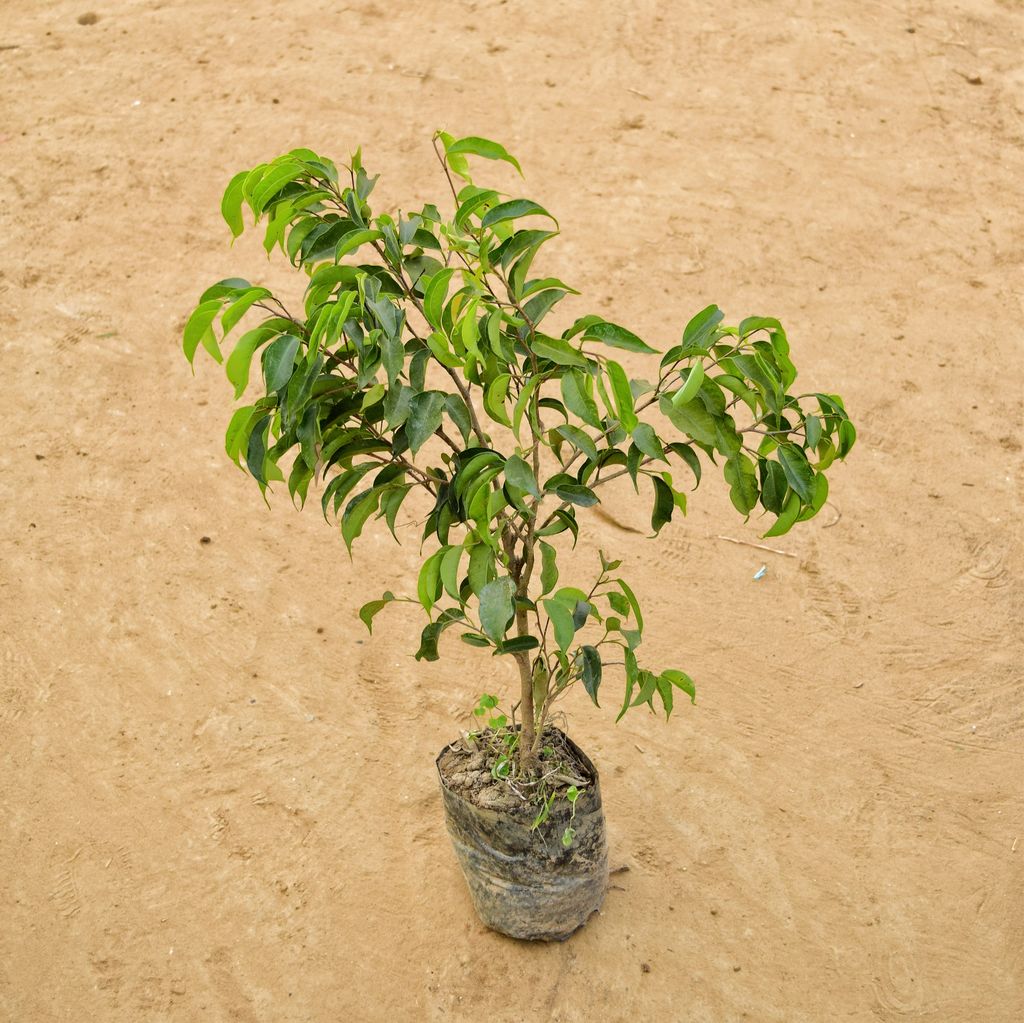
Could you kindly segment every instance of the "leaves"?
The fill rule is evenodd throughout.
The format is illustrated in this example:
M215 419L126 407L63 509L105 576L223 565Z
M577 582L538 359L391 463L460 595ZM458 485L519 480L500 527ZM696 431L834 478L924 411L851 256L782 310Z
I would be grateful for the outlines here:
M551 592L557 584L559 576L556 551L551 545L541 540L539 544L542 561L540 577L542 595Z
M598 692L602 678L602 659L597 648L591 645L582 645L580 649L581 676L584 687L596 706L599 706L598 699Z
M698 443L712 446L716 443L717 435L715 418L709 413L704 403L697 398L677 407L666 395L659 400L659 407L676 428Z
M687 375L683 385L672 397L672 404L677 408L690 402L697 396L705 376L705 372L702 363L699 361L686 371Z
M234 239L244 232L244 206L263 224L266 251L279 248L307 284L301 309L289 312L268 288L235 277L219 281L203 292L184 325L182 347L190 363L201 345L219 362L224 338L246 320L249 327L230 348L224 371L237 399L254 387L259 392L230 417L224 450L266 490L278 481L301 506L312 483L321 481L324 516L334 514L348 552L370 522L381 520L395 537L412 522L424 545L413 597L386 593L358 611L367 629L389 602L419 603L427 615L416 658L436 661L443 632L456 623L465 644L529 662L537 709L577 680L596 704L603 674L622 663L626 682L622 710L661 703L668 718L680 690L694 700L693 680L679 670L653 671L637 660L645 624L636 596L604 553L594 586L560 586L559 546L579 539L578 511L622 491L600 489L605 481L627 473L639 493L642 476L651 479L651 529L656 536L687 501L673 479L680 461L699 485L704 457L719 467L736 510L747 516L758 503L776 518L765 536L777 536L818 513L829 496L828 468L851 451L858 434L839 395L819 392L794 398L796 371L783 325L769 317L748 317L728 327L718 306L709 305L687 323L680 342L663 355L629 329L584 310L558 338L540 329L558 303L575 291L556 276L531 276L538 251L558 233L555 218L539 204L469 180L471 158L519 164L500 143L474 136L457 139L439 132L439 157L452 175L464 177L452 217L430 203L413 213L374 213L369 201L376 181L356 151L346 174L309 149L295 149L232 177L220 207ZM632 379L608 350L629 352L642 378ZM263 375L250 381L257 352ZM501 770L514 771L510 752Z
M682 342L684 349L703 349L712 336L717 325L724 319L724 313L715 305L710 305L693 317L686 326L683 333Z
M586 328L584 335L584 340L590 339L599 341L611 347L637 353L650 354L657 354L656 350L647 344L636 335L624 328L613 323L602 321L593 324Z
M556 642L559 649L564 653L572 642L576 631L572 611L562 602L556 599L544 599L542 603L552 625Z
M243 233L244 227L241 210L243 201L242 185L248 175L248 171L243 171L233 176L226 189L221 204L221 212L235 239Z
M474 155L488 159L504 161L510 164L522 175L522 170L517 160L501 145L493 141L483 138L470 136L445 144L446 154L450 157L462 155Z
M616 362L609 360L605 366L610 380L615 401L615 407L621 427L628 433L632 431L637 425L638 421L635 411L634 401L628 377L622 367Z
M814 472L807 460L806 455L799 447L791 443L787 443L780 446L778 450L778 458L790 486L800 497L804 502L809 502L813 499L814 491Z
M291 335L281 335L266 350L263 362L264 376L268 393L281 390L291 378L294 368L296 355L300 345L300 339Z
M481 224L482 228L492 228L497 225L508 221L532 215L541 215L554 221L555 218L537 203L526 199L516 199L496 205L487 212L482 219Z
M754 465L746 454L738 453L726 461L724 468L724 478L730 486L730 498L733 504L741 514L748 515L757 504L759 493L758 481Z
M581 354L566 341L559 339L542 336L535 336L530 343L531 350L540 358L547 359L559 365L586 368L588 364Z
M675 505L671 488L664 480L656 476L652 476L655 494L655 500L651 523L653 535L657 535L663 526L671 520Z
M587 389L585 376L581 373L574 370L562 375L560 383L562 398L566 408L581 419L585 424L601 429L602 424L597 405L592 396Z
M411 396L405 428L410 450L415 455L427 440L435 434L440 426L447 397L445 393L438 391L425 391Z
M541 494L540 488L532 469L519 455L514 455L505 461L504 469L506 480L513 486L528 493L535 498L540 498Z
M216 352L216 341L211 328L214 319L223 305L219 299L212 299L206 301L202 301L191 314L186 324L183 335L183 347L186 357L191 364L194 360L195 352L201 342L209 350L214 349L211 353L219 361L219 351Z
M389 604L395 600L394 594L387 590L380 599L374 600L367 603L362 606L359 611L359 617L367 627L368 632L372 634L372 628L373 620L377 613Z
M513 595L515 591L515 583L509 576L503 576L486 584L479 593L479 619L484 632L491 640L498 641L503 637L513 614Z

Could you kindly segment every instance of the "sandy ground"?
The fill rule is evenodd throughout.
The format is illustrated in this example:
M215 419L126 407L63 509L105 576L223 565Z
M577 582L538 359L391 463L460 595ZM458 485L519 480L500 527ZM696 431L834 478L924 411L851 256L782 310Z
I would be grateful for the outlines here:
M1020 527L1024 214L1024 12L1018 2L640 2L354 4L112 1L84 26L85 2L1 2L0 25L0 349L8 436L0 453L0 1019L15 1021L378 1021L896 1021L1007 1023L1024 1018L1024 744ZM220 448L231 396L211 362L192 377L179 351L182 319L204 285L232 273L287 283L252 240L229 251L217 202L230 173L299 144L343 158L360 142L385 200L407 206L443 195L428 141L435 127L502 139L527 168L526 192L560 216L564 235L551 257L598 310L653 339L668 338L703 304L783 318L807 383L843 392L861 428L861 444L833 481L834 508L779 542L787 558L716 539L757 539L710 481L658 544L592 517L585 547L619 551L648 608L651 659L685 663L700 683L700 700L670 723L572 704L572 733L602 767L616 882L601 915L565 946L522 946L484 930L474 917L443 828L432 758L464 725L477 692L512 680L459 644L437 665L412 660L420 618L393 612L371 640L354 614L361 601L405 580L416 553L371 535L350 567L340 540L313 508L298 516L280 496L269 511ZM647 508L626 504L623 524L644 527Z

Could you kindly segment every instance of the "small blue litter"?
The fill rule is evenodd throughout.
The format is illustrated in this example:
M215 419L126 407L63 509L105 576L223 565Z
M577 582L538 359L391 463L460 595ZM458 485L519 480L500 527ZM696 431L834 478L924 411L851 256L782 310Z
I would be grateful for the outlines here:
M762 565L760 569L754 574L753 579L755 580L759 580L765 576L767 571L767 565Z

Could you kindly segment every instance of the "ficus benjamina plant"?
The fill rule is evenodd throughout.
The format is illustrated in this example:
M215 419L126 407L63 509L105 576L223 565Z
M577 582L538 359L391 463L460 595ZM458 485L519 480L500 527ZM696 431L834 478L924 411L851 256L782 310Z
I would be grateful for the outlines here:
M585 510L599 503L606 484L624 475L650 504L653 535L686 509L685 487L698 485L706 466L720 467L736 510L747 517L759 506L773 518L764 536L778 536L818 513L828 497L827 469L851 450L857 434L839 395L793 392L797 374L786 333L777 319L755 316L730 327L714 304L693 315L676 340L658 338L660 348L597 314L581 315L559 332L550 326L573 287L535 267L542 250L560 234L557 220L537 202L474 183L469 160L503 161L522 175L517 160L494 141L437 133L432 143L451 197L413 211L373 214L369 200L375 184L357 150L344 170L308 149L294 150L232 177L220 207L234 238L243 233L245 208L265 227L264 249L280 249L306 284L301 308L244 279L225 279L204 291L184 330L184 352L191 363L200 346L223 365L238 400L250 389L252 362L260 356L254 400L236 410L226 431L226 453L265 490L279 480L301 507L315 481L325 516L334 514L349 552L372 517L397 535L410 524L398 516L408 497L423 557L413 596L384 595L361 606L367 628L390 602L419 603L427 617L416 659L437 660L442 634L453 629L466 644L514 660L519 672L514 771L521 776L535 771L542 738L557 701L578 681L596 704L611 666L625 674L621 710L659 702L668 717L678 691L694 700L694 682L683 670L641 667L642 610L617 561L602 554L593 579L584 585L564 585L559 572L559 545L577 539ZM648 369L632 378L618 352ZM221 344L238 331L225 361Z

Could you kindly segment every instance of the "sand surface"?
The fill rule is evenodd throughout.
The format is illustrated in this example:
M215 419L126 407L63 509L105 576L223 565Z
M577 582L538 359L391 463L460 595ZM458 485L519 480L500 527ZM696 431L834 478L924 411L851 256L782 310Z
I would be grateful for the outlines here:
M178 1021L700 1021L1014 1023L1024 1017L1024 705L1021 669L1022 308L1024 239L1024 12L1018 2L624 2L225 3L124 0L90 10L82 1L0 3L0 351L7 432L0 465L0 1019L16 1023ZM527 193L559 216L564 234L549 258L598 311L655 341L671 341L692 313L715 300L733 321L753 312L783 319L808 387L840 390L861 428L859 448L834 474L831 507L766 553L717 538L755 539L711 476L659 543L644 540L648 506L626 501L615 523L591 515L581 556L615 550L647 607L650 661L685 664L699 683L699 703L665 722L570 701L570 731L601 767L615 875L603 913L564 946L523 946L484 930L474 916L442 823L432 758L461 729L480 690L509 691L511 671L454 642L436 665L412 660L421 617L390 609L371 639L354 615L361 602L407 579L417 552L370 531L353 566L315 506L298 515L280 495L270 511L221 450L231 394L208 359L193 378L179 350L183 318L207 283L236 273L288 287L289 275L248 237L229 251L218 199L231 173L300 144L343 160L361 142L384 201L409 207L444 195L429 146L435 128L501 139L524 163Z

